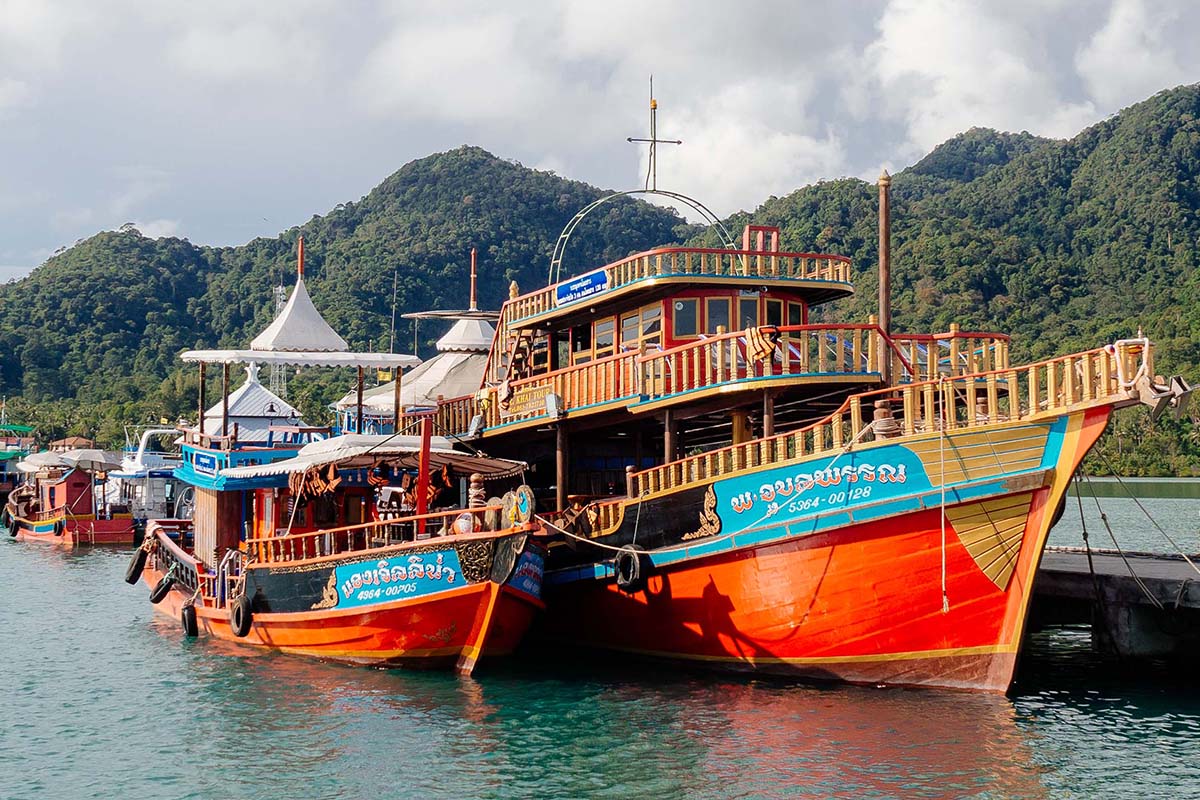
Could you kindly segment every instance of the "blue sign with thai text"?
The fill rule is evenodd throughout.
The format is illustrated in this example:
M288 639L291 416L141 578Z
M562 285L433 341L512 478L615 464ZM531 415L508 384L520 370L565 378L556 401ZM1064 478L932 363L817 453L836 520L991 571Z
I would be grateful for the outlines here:
M570 304L605 291L608 287L608 273L604 268L580 276L556 285L555 301L557 306Z
M732 532L773 524L786 524L791 521L846 510L929 490L932 485L919 457L908 448L893 446L859 452L847 453L718 481L714 487L723 531Z
M521 555L511 577L508 582L511 587L535 598L540 598L544 572L544 561L540 554L525 550Z
M409 555L400 554L395 557L338 566L335 570L335 578L338 594L338 607L355 607L372 605L425 595L464 585L457 553L453 549Z
M193 469L200 474L210 476L216 476L218 469L218 460L215 455L207 453L195 452L193 460Z

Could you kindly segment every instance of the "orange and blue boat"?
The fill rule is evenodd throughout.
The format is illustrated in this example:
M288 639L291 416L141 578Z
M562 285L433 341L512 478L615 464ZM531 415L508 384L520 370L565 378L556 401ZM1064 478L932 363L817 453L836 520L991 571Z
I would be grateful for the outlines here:
M518 645L542 604L543 527L533 518L533 493L522 484L525 463L457 451L447 439L432 436L432 416L426 415L411 427L421 433L363 434L363 369L396 369L395 397L401 393L399 369L420 362L404 354L352 353L315 310L303 285L303 255L295 292L274 322L245 351L189 351L183 359L199 363L201 393L206 363L224 364L222 401L208 411L201 395L197 427L182 429L181 465L175 472L192 496L192 518L151 521L144 546L135 552L125 578L130 584L145 580L155 609L177 618L188 636L206 635L243 644L348 663L375 666L449 667L470 674L480 657L507 654ZM328 429L307 426L283 399L257 383L257 366L249 366L246 383L231 396L228 379L230 363L358 367L357 431L330 438Z
M892 330L885 277L879 315L863 323L816 322L811 315L821 304L853 295L852 264L845 256L784 250L779 227L747 224L739 246L714 219L713 229L726 246L654 248L560 281L556 275L569 234L598 201L569 223L554 256L549 286L523 295L515 284L504 307L480 389L438 404L437 427L497 455L518 454L535 466L535 492L554 510L541 517L562 535L546 559L546 614L537 632L554 642L721 669L873 684L917 685L1004 692L1013 680L1041 553L1074 474L1117 408L1138 404L1181 409L1191 387L1156 377L1152 343L1139 335L1091 350L1024 365L1012 364L1008 335L982 330L903 335ZM881 213L881 275L887 276L887 214ZM881 180L881 209L886 213L887 177Z

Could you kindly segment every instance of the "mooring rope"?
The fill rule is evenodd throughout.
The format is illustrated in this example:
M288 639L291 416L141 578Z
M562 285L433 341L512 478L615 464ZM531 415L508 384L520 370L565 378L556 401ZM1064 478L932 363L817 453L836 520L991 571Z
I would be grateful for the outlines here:
M1091 485L1090 477L1085 476L1097 507L1098 512L1114 546L1120 556L1130 575L1146 597L1159 609L1163 609L1163 605L1150 591L1141 578L1137 575L1128 559L1121 548L1108 521L1107 515L1100 506L1099 499Z
M1100 456L1106 467L1114 476L1121 487L1158 531L1164 537L1191 568L1200 576L1200 569L1173 539L1158 523L1112 468L1101 452ZM1099 505L1097 497L1097 507Z
M547 527L573 539L589 544L602 549L619 552L629 546L616 546L594 540L568 531L539 515L535 515L536 519ZM710 538L658 548L652 552L657 553L670 553L687 549L698 544L706 545L726 540L740 534L740 530ZM831 470L840 458L844 455L873 428L874 422L864 426L856 436L842 448L826 468ZM635 538L640 516L641 505L646 492L638 500L638 515L635 519ZM819 513L813 516L813 521L819 520L823 516Z

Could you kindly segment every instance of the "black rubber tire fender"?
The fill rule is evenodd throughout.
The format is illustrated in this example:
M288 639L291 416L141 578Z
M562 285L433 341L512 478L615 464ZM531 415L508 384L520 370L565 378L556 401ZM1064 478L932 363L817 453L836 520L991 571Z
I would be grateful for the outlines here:
M613 560L613 567L617 585L620 590L629 594L634 594L645 589L652 566L650 559L644 548L635 544L624 546L617 552Z
M198 629L197 614L194 605L188 604L182 607L180 614L181 627L186 637L193 638L198 637Z
M245 637L251 629L253 616L251 599L243 593L235 599L230 610L230 626L234 635L240 638Z
M144 569L148 554L147 550L143 547L139 547L132 556L127 567L124 578L126 583L133 585L137 583L141 576Z
M152 604L158 604L166 597L174 585L176 579L172 576L164 576L151 590L149 598Z

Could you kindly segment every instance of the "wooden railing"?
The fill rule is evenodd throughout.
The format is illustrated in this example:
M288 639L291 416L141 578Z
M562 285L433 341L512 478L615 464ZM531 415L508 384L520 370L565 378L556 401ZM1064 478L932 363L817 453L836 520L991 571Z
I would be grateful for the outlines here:
M607 273L607 292L644 279L658 277L718 276L800 280L820 280L850 284L852 279L850 258L843 256L822 254L704 248L663 248L637 254L601 268ZM510 300L503 306L502 323L506 325L547 312L555 308L556 284Z
M934 380L940 377L1003 370L1009 367L1009 336L992 332L961 332L957 324L951 324L949 332L937 334L901 334L892 336L892 375L897 376L907 374L907 380L918 381Z
M641 395L648 400L656 400L696 390L760 377L813 374L861 374L880 373L880 355L884 342L882 332L878 327L869 325L808 325L758 329L761 336L778 335L778 340L762 359L755 359L753 336L749 330L711 336L667 351L645 353L639 358Z
M1109 347L1053 359L1020 368L949 377L850 396L837 412L817 423L801 429L703 453L632 474L629 488L635 497L667 490L763 466L840 451L850 444L919 434L935 430L956 430L1014 420L1025 420L1056 414L1081 405L1130 401L1136 376L1152 372L1152 349L1147 340L1128 340ZM891 400L895 426L888 432L871 424L874 400Z
M844 374L851 375L880 374L885 358L891 358L893 382L906 383L1008 367L1008 336L996 333L961 333L954 324L949 333L899 336L889 340L876 324L771 326L759 329L764 335L779 335L769 360L755 360L748 330L710 336L664 351L626 352L548 373L482 389L479 393L440 401L434 423L438 433L462 435L469 430L473 417L479 415L485 428L549 416L544 399L554 393L562 400L562 412L634 398L640 402L657 401L698 389L771 375L784 376Z
M387 544L398 544L404 541L411 541L423 526L428 534L437 534L443 526L449 526L453 520L464 513L474 514L478 523L485 511L500 510L498 506L454 510L392 518L319 531L253 538L247 539L247 550L260 563L288 562L360 551Z

